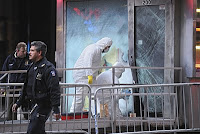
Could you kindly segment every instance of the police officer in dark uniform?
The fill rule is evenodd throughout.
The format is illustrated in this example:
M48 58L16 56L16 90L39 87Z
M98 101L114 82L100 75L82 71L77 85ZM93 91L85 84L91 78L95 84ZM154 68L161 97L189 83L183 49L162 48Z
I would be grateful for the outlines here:
M16 49L14 53L9 55L4 62L2 69L2 71L19 70L27 70L28 68L29 62L27 54L27 47L26 43L22 42L19 42L16 47ZM2 84L3 82L6 83L6 82L13 83L24 83L25 78L26 74L27 73L10 73L9 76L9 80L7 75L2 81L1 79ZM11 107L16 100L16 98L9 98L8 101L9 106L8 109L7 116L7 120L11 120L12 118L12 111ZM13 89L20 88L22 87L16 87L11 86L10 88ZM14 119L18 118L17 117L16 113L15 115L14 113ZM9 92L12 93L18 93L16 92Z
M27 70L28 68L29 62L27 54L27 47L26 43L22 42L19 42L16 47L16 51L12 54L9 55L4 62L2 69L2 71L19 70ZM9 77L9 82L7 78L7 77L0 82L20 83L24 83L25 77L25 73L11 73Z
M27 72L27 76L25 81L23 90L18 101L13 105L12 109L15 113L17 109L17 108L21 106L22 105L28 105L31 109L30 121L27 132L29 134L44 134L45 132L45 123L48 118L50 115L52 109L53 109L54 115L57 121L60 117L60 112L59 108L60 104L60 92L59 81L58 77L57 72L53 64L48 61L45 57L46 52L47 48L46 44L40 41L32 41L30 51L29 55L29 59L34 62L33 63L30 67Z

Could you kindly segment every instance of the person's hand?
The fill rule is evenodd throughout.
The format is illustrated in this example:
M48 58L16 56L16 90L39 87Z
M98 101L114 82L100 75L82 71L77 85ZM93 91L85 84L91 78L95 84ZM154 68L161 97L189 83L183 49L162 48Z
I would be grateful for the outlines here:
M12 110L13 112L17 112L17 109L18 107L16 103L14 105L13 103Z
M60 113L58 114L54 114L56 113L53 114L56 120L59 120L61 116L60 117Z
M88 75L88 84L92 84L93 82L93 76L92 75Z

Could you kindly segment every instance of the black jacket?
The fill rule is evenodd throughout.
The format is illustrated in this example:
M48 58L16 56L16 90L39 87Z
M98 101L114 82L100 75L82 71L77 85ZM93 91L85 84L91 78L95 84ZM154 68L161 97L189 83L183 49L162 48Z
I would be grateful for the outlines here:
M17 100L17 105L20 106L27 102L26 99L31 100L32 100L39 105L51 106L56 114L57 113L59 112L58 106L60 106L60 91L59 80L56 69L55 68L53 64L49 62L46 58L44 58L39 61L31 65L27 72L27 76L25 81L23 90L18 101ZM27 85L29 84L27 83L32 83L31 87ZM32 71L32 72L29 71L33 70Z
M28 57L23 58L19 58L15 56L15 53L14 53L10 55L9 55L4 62L2 69L2 71L18 70L27 70L30 62L29 63ZM9 82L12 83L24 83L25 78L26 74L24 73L11 73L9 78ZM8 77L7 77L5 78L0 82L7 82Z

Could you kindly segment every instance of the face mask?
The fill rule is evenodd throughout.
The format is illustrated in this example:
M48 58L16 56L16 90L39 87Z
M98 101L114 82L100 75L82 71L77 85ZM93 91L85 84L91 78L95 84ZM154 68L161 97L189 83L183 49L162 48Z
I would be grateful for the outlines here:
M107 48L103 49L103 51L101 52L106 53L109 51L110 47L105 47Z

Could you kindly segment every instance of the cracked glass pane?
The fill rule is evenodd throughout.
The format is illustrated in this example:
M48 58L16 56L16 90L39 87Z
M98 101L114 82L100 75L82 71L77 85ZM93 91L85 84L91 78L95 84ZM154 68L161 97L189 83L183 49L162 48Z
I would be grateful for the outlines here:
M164 59L165 37L165 7L162 5L157 5L155 6L144 6L136 7L136 25L135 32L136 30L135 39L135 50L136 66L141 67L164 67ZM138 83L141 84L159 84L163 83L164 79L164 70L160 69L154 69L156 70L150 69L138 69L137 71L137 75ZM162 100L161 96L157 96L149 95L148 98L148 105L150 109L150 112L161 112L162 110ZM156 93L161 92L162 92L162 89L158 87L157 89L153 89L149 88L145 90L140 90L140 92Z

